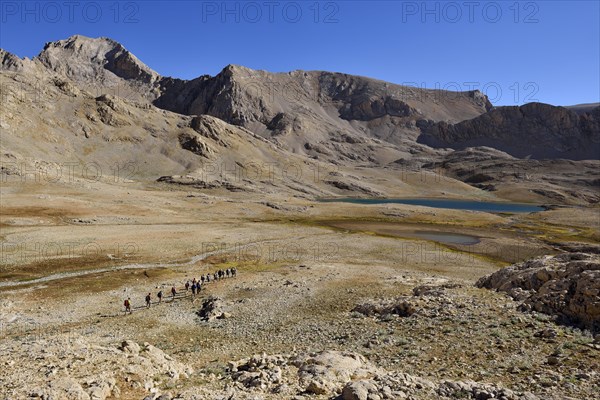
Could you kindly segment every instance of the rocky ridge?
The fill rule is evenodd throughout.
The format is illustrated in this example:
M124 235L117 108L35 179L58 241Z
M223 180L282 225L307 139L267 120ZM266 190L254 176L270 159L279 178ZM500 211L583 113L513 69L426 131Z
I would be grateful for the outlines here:
M575 160L600 159L600 106L578 113L567 108L540 103L530 103L517 107L498 107L472 119L453 124L442 122L431 125L419 137L419 142L435 147L449 147L459 151L469 147L486 146L500 150L518 158L549 159L561 158Z

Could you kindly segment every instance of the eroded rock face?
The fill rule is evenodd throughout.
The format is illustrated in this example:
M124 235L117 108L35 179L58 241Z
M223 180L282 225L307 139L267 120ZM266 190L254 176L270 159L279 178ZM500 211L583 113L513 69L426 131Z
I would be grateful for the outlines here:
M523 393L516 393L512 390L500 387L496 385L486 384L473 381L444 381L437 387L437 394L446 398L452 398L487 399L492 399L497 398L501 399L528 400L535 400L539 397L527 392Z
M11 71L15 72L16 71L21 71L23 68L23 60L13 54L2 49L0 49L0 65L3 70Z
M140 81L149 84L158 79L158 74L144 64L120 44L108 38L90 38L79 35L75 35L64 40L48 43L36 59L49 68L59 73L63 73L77 81L86 81L90 79L109 79L104 75L108 72L124 79Z
M392 373L388 373L376 375L368 379L355 380L347 383L342 390L341 400L359 400L404 399L413 398L417 395L421 398L435 398L437 385L432 381L404 373L398 372Z
M246 388L258 388L262 390L271 389L280 393L282 388L277 386L283 384L282 368L288 365L288 358L281 355L264 355L255 355L251 357L237 361L233 361L229 362L228 367L233 379L241 384Z
M425 285L414 287L412 296L401 296L389 299L374 299L366 301L356 305L351 311L358 314L368 317L374 317L382 320L387 321L394 317L432 318L436 318L443 315L451 316L454 311L461 306L449 292L449 290L461 287L459 284L448 283L437 285Z
M600 323L600 256L596 254L572 252L560 254L555 256L545 256L509 266L479 280L476 286L506 292L516 300L524 302L521 307L525 310L533 310L557 316L561 321L593 328L597 328Z
M202 138L198 135L186 132L179 135L179 140L181 147L192 152L193 153L206 158L209 158L214 152L210 146L202 140Z
M224 122L217 118L205 115L191 117L190 127L201 136L205 138L211 139L217 144L224 147L229 147L229 142L225 139L227 136L239 134L240 131L236 128Z
M535 159L552 158L565 158L575 160L600 158L600 107L580 114L566 108L540 103L530 103L519 107L499 107L472 119L453 124L440 122L425 129L418 141L434 147L448 147L458 150L476 146L489 146L520 158L530 157Z

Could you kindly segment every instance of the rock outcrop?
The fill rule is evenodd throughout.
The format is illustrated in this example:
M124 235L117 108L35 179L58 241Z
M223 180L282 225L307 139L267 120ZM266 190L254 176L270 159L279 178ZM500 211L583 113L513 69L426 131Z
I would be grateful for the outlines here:
M63 40L47 43L42 51L36 58L51 70L69 77L80 83L89 83L93 80L107 81L111 80L113 76L146 84L151 84L158 79L159 75L144 64L119 43L106 37L92 38L79 35L75 35Z
M415 313L416 311L415 305L409 301L401 299L397 299L393 300L387 300L368 302L357 305L352 311L357 312L366 316L380 316L384 317L392 315L397 315L401 317L407 317Z
M447 147L459 150L469 147L486 146L500 150L519 158L532 158L536 159L553 158L562 158L575 160L600 159L600 107L579 114L566 108L540 103L531 103L518 107L499 107L475 118L454 124L440 122L425 129L418 142L437 147Z
M326 350L318 353L294 355L256 355L242 360L229 362L228 371L235 384L229 395L234 393L241 398L262 398L260 394L274 394L279 398L292 398L299 393L320 398L334 398L338 400L390 400L413 399L486 399L497 398L507 400L538 400L538 397L528 392L514 391L499 385L471 381L431 380L402 372L385 370L374 365L363 356L357 353ZM260 397L251 397L255 393Z
M24 67L28 60L24 60L13 54L2 49L0 49L0 65L2 70L14 72L22 71Z
M230 313L225 311L226 306L223 300L217 297L213 297L211 296L203 301L201 309L197 313L201 320L207 322L211 321L215 319L222 319L231 317Z
M298 376L302 386L305 387L306 392L316 394L326 394L335 393L346 382L353 379L359 379L366 378L378 372L377 369L372 365L361 355L352 353L343 353L332 351L326 351L316 354L310 355L306 358L298 358L292 362L299 368Z
M521 309L526 310L532 310L556 316L560 322L572 323L596 330L600 327L600 255L587 253L576 253L565 253L554 256L545 256L509 266L479 280L476 286L505 292L518 301L522 302Z

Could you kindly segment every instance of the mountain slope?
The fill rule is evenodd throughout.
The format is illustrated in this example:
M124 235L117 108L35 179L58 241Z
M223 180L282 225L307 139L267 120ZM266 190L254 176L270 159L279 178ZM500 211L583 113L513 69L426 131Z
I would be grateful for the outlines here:
M37 75L45 71L73 81L77 87L95 96L107 93L135 101L149 102L157 107L184 115L211 115L231 124L243 127L280 145L290 151L328 162L384 165L398 158L431 157L441 154L436 148L464 149L475 146L489 146L518 157L583 159L598 158L600 127L597 108L577 107L572 110L538 103L517 107L492 107L487 97L478 91L454 92L407 87L363 77L323 71L295 71L287 73L268 73L230 64L214 77L205 75L192 80L184 80L161 76L144 64L120 44L108 38L92 38L76 35L64 40L48 43L34 60L22 59L4 51L0 52L3 71L22 72Z
M2 173L20 175L19 166L33 167L64 162L97 162L106 171L125 162L137 165L136 179L157 180L202 188L217 188L291 194L311 197L334 194L380 196L465 196L486 198L493 194L520 201L556 202L567 204L598 203L598 161L564 162L527 160L517 161L514 157L554 157L597 160L598 110L587 112L540 104L492 109L487 98L477 91L458 93L411 88L362 77L320 71L273 73L229 65L214 77L202 76L189 81L159 76L114 40L76 36L46 45L38 57L28 60L0 50L2 101L0 116ZM271 166L277 165L281 176L288 163L302 167L303 178L265 179ZM434 186L412 178L439 176L441 171L448 179L437 179ZM508 167L517 165L536 180L522 178ZM316 168L331 172L317 180L308 178ZM259 175L245 176L257 163L264 168Z
M566 108L540 103L530 103L519 107L498 107L476 118L455 124L438 123L428 128L418 139L420 143L435 147L447 147L459 150L476 146L489 146L520 158L562 158L575 160L600 159L600 107L595 107L592 111L579 114Z
M77 86L97 96L106 93L137 101L147 101L163 109L186 115L212 115L229 123L243 127L284 146L291 151L332 162L358 162L384 164L398 156L431 151L415 142L421 126L440 121L457 122L477 116L491 108L489 101L479 91L463 92L435 91L396 85L368 78L337 73L314 71L309 72L271 73L230 65L214 77L204 76L188 81L161 76L140 61L120 44L108 38L91 38L78 35L66 39L46 44L41 53L28 63L38 69L46 69L50 72L73 80ZM3 70L23 70L23 60L7 54L3 58Z
M354 138L374 137L393 144L406 145L414 140L419 131L418 124L427 120L456 122L477 116L492 107L487 98L477 91L457 93L419 89L396 85L368 78L320 71L296 71L288 73L271 73L230 65L214 77L202 77L192 81L166 80L161 82L161 95L155 102L156 106L185 114L209 114L234 124L246 127L266 137L273 137L300 151L304 145L326 145L329 140L342 132ZM298 134L306 139L303 143Z
M39 63L35 61L20 71L0 71L0 86L2 90L2 106L0 110L0 176L5 184L69 184L89 186L97 180L111 184L157 181L192 189L211 189L220 193L234 191L253 193L263 196L297 196L310 198L339 195L351 196L362 195L374 196L395 195L399 193L421 193L418 184L402 182L402 176L388 175L385 170L376 168L356 168L352 165L333 165L291 151L248 130L208 115L189 116L163 110L143 101L135 101L108 94L97 95L79 87L70 78L39 68ZM470 194L477 190L453 179L442 189ZM390 159L401 153L382 142L378 149L390 151Z
M194 184L233 190L258 190L262 185L260 176L253 175L254 181L245 178L244 171L250 163L260 166L287 163L304 164L306 160L285 150L243 128L237 127L210 116L185 116L160 109L143 102L136 102L106 94L96 97L92 94L75 86L68 78L58 78L52 75L38 75L36 80L1 72L0 79L3 89L3 105L0 115L0 126L2 130L0 159L3 173L8 175L11 181L27 182L48 180L69 181L68 172L85 177L85 169L91 180L97 178L117 183L125 179L155 180L164 175L190 176ZM23 95L36 92L36 96Z
M151 83L158 79L159 75L140 61L120 44L108 38L90 39L80 35L76 35L64 40L47 43L42 51L37 57L39 61L52 70L65 75L79 82L87 83L91 80L108 79L108 71L118 77L128 80L134 80L145 83Z

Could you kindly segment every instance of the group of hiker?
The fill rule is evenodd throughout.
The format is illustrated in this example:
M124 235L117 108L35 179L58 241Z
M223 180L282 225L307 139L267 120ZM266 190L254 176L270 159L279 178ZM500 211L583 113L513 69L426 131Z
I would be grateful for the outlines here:
M237 275L237 268L234 267L223 270L219 270L211 274L211 273L201 275L200 279L193 278L190 282L190 280L186 281L184 287L186 292L192 291L192 299L194 299L196 295L200 293L203 285L212 281L218 281L225 278L234 277ZM124 302L125 314L132 313L131 298L127 298ZM152 299L151 293L148 293L145 297L146 308L150 308ZM172 286L170 290L173 302L178 292L176 287ZM157 294L158 304L162 303L163 295L162 288Z

